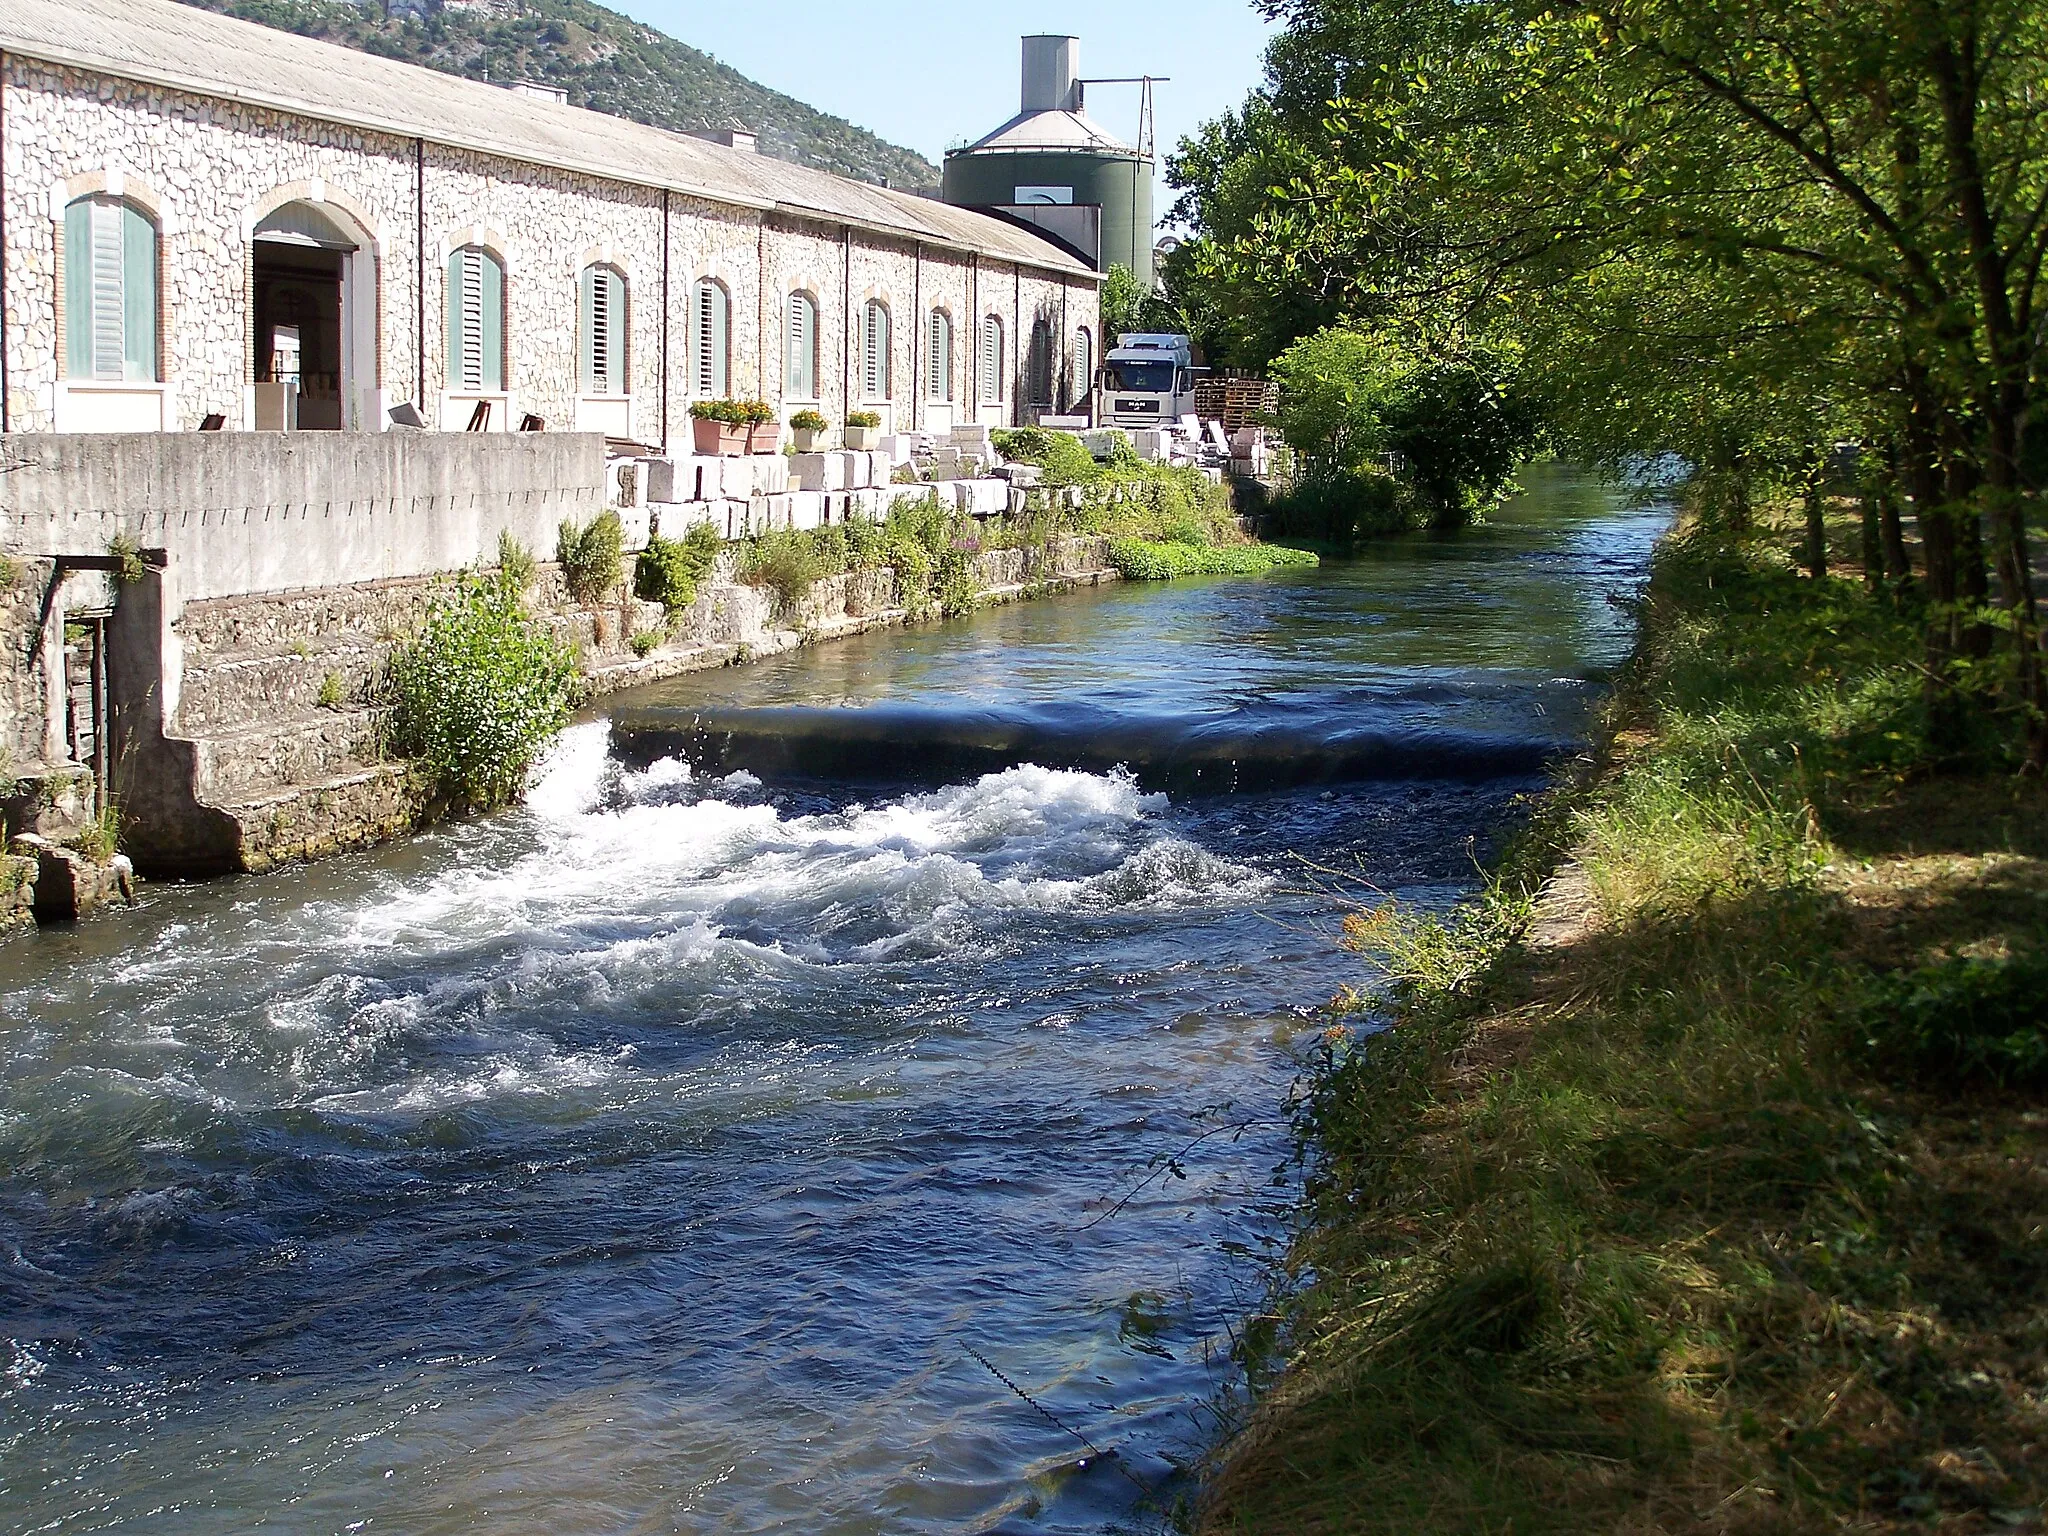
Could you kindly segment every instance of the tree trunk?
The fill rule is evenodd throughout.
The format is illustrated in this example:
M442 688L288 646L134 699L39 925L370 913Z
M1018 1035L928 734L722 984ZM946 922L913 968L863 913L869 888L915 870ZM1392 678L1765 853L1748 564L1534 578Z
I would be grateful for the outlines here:
M1874 593L1883 585L1885 576L1879 505L1881 493L1867 488L1860 497L1860 523L1863 582L1866 591Z
M1897 486L1886 487L1880 501L1880 527L1886 578L1903 590L1910 588L1914 577L1904 541Z
M1809 479L1804 492L1805 520L1805 558L1809 576L1818 582L1827 576L1827 544L1825 520L1825 499L1818 479Z

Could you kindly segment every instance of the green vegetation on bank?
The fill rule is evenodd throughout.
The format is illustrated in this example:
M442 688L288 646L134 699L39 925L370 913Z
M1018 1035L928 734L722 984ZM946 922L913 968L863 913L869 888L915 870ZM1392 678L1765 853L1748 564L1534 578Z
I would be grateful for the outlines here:
M389 667L385 690L391 703L390 744L399 755L416 761L442 798L471 809L489 809L512 802L523 790L532 764L566 724L580 687L575 654L526 610L517 572L466 574L450 594L433 605L419 633L396 649Z
M1203 1532L1502 1532L2038 1529L2048 1479L2048 1140L2048 1015L2048 796L2013 770L2027 751L2025 718L1976 708L1963 738L1917 655L1920 614L1889 591L1796 571L1790 522L1747 537L1698 521L1662 548L1599 771L1551 798L1479 900L1445 916L1362 903L1345 924L1352 947L1377 959L1377 980L1339 999L1302 1118L1308 1201L1290 1265L1304 1283L1247 1335L1279 1339L1287 1362L1221 1460L1200 1512Z
M1259 575L1280 567L1316 566L1320 558L1312 552L1281 545L1246 543L1220 546L1138 538L1112 538L1108 553L1119 574L1127 580L1161 580L1198 575Z
M568 90L572 105L678 131L743 124L758 134L761 153L861 179L914 189L937 188L939 170L921 156L759 84L684 42L589 0L494 0L489 4L459 5L433 0L412 7L347 0L184 0L201 8L477 80L535 80Z

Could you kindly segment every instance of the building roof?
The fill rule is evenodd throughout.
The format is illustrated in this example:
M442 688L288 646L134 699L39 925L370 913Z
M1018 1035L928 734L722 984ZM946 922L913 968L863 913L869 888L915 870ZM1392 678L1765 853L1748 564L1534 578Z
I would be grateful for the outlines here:
M922 197L262 26L165 0L8 0L0 9L0 49L49 63L355 127L704 198L730 206L816 218L902 238L927 241L1093 280L1098 274L1025 229Z
M963 150L949 151L949 155L995 152L1047 151L1098 153L1137 159L1140 152L1116 139L1080 111L1054 110L1026 110Z

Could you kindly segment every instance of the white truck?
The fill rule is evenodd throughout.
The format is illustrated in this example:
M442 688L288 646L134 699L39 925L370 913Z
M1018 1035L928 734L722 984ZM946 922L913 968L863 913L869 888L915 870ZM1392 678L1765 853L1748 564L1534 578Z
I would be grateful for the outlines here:
M1113 425L1133 429L1170 428L1183 416L1195 412L1194 396L1197 374L1208 370L1194 368L1190 336L1158 333L1124 333L1104 361L1099 380L1097 425Z

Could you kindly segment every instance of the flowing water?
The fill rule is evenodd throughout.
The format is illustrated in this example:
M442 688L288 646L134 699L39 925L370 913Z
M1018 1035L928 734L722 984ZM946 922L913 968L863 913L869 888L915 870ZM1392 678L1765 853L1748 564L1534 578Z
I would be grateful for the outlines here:
M1628 634L1611 597L1636 585L1662 518L1554 471L1490 526L1453 540L1402 539L1318 572L1073 594L913 632L885 633L645 690L570 731L525 808L300 872L151 892L141 910L0 947L0 1527L19 1530L951 1532L1144 1530L1211 1428L1204 1407L1233 1382L1232 1332L1258 1303L1292 1192L1285 1104L1320 1001L1357 975L1302 859L1425 903L1451 901L1548 756L1571 747Z

